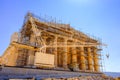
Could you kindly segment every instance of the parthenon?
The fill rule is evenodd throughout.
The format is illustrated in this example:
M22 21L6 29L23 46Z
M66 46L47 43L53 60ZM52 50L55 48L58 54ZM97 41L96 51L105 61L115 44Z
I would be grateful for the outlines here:
M99 40L93 38L87 35L80 31L76 30L69 25L71 24L54 23L56 22L45 21L41 18L36 17L36 16L31 13L28 13L25 18L24 24L19 32L16 32L12 35L10 44L3 54L0 59L1 64L3 64L6 66L17 66L26 67L43 68L47 68L60 69L78 71L101 72L100 71L100 63L99 63L101 54L97 53L102 49L98 49L101 44L99 41Z

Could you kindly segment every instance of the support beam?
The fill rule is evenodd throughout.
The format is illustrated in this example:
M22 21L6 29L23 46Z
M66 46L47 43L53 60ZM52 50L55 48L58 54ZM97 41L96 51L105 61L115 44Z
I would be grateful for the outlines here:
M35 51L39 51L39 48L35 48L34 46L23 44L15 42L11 42L13 43L9 44L19 48L22 48Z

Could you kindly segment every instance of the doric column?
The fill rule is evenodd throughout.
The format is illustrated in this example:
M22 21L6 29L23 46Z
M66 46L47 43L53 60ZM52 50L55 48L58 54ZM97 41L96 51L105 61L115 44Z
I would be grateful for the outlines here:
M80 54L80 66L81 70L86 70L85 59L84 51L84 47L80 47L80 51L81 49Z
M77 63L77 56L76 47L72 47L72 64L76 65Z
M91 48L89 47L87 48L88 54L88 69L91 71L93 71L93 62L92 57Z
M55 36L54 40L54 44L56 47L54 49L54 60L55 58L54 63L56 68L57 66L57 37Z
M72 62L73 64L77 64L77 50L75 46L76 44L76 40L74 40L72 50Z
M97 48L94 48L94 71L99 72L99 61L97 52Z
M66 70L68 68L67 64L67 38L66 40L65 38L64 43L66 46L66 47L63 48L64 52L63 50L63 66Z
M72 66L74 71L79 71L79 67L77 61L77 51L76 47L73 47L72 50Z

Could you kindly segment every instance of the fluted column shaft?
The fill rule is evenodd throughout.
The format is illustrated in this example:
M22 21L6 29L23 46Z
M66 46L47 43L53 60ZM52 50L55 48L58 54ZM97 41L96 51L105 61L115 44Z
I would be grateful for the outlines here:
M76 47L73 47L72 50L72 63L77 63L77 56Z
M99 72L99 61L98 57L97 50L98 49L94 48L94 71Z
M93 62L92 57L91 48L89 47L87 48L88 52L88 69L92 71L93 71Z
M67 69L68 68L67 63L67 45L66 46L63 50L64 50L63 57L63 68ZM67 44L67 38L66 40L65 38L64 43L65 44Z
M86 69L85 60L84 51L84 47L81 47L80 50L81 50L80 55L81 53L80 58L80 66L81 70L85 70Z
M57 66L57 37L55 35L54 43L56 47L55 48L54 53L55 57L53 58L55 59L54 62L56 68Z

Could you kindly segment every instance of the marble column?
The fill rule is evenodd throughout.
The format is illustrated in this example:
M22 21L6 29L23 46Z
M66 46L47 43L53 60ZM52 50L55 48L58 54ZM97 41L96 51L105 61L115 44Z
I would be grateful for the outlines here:
M85 59L84 51L84 47L80 47L80 69L82 70L86 70Z
M91 71L93 71L93 62L92 57L91 48L89 47L87 48L88 54L88 69Z
M94 71L99 72L99 61L97 52L97 48L94 48Z
M57 37L55 35L54 42L54 43L56 47L54 47L54 53L53 51L54 55L54 60L55 58L54 63L55 67L57 67L58 63L57 65Z
M63 50L63 68L66 69L68 68L67 62L67 38L66 40L65 38L64 43L66 46L66 47L63 48L64 52Z
M72 50L72 62L73 64L77 64L77 56L76 47L73 47Z

